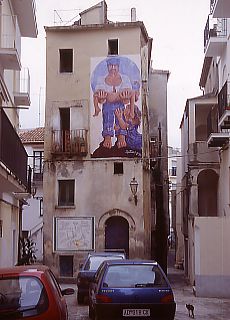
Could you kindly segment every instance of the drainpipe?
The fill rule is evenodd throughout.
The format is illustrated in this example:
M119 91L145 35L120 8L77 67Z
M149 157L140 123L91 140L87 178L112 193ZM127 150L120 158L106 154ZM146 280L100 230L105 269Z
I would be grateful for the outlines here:
M19 212L18 229L18 258L17 265L20 265L21 257L21 245L20 240L22 237L22 217L23 203L20 199L19 202Z
M159 143L158 152L158 161L156 167L154 171L154 176L156 192L156 198L155 196L156 202L156 259L166 274L167 274L167 265L168 243L167 239L168 235L166 215L164 208L164 196L163 179L163 175L162 171L163 167L161 161L162 163L162 142L161 129L161 125L159 122L158 133L158 139Z

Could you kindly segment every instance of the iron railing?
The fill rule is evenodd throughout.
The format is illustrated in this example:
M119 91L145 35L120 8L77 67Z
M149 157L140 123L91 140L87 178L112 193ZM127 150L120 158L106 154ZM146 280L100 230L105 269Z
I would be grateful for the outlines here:
M81 156L85 156L88 152L87 131L86 129L77 129L75 130L53 130L52 135L52 153L55 154L64 154Z
M221 38L227 36L227 19L225 18L213 18L213 17L209 15L208 17L204 31L204 51L206 51L206 48L209 41L211 37Z
M18 23L17 16L13 15L0 15L1 36L1 48L13 49L17 49L18 52L22 52L21 51L20 32Z
M228 88L230 84L229 80L228 82L227 80L224 85L218 95L218 105L219 119L223 115L226 110L230 110L230 94Z
M3 109L0 109L0 160L10 172L12 174L25 186L28 187L27 174L27 154L23 145L18 135L8 118Z
M210 0L210 14L212 14L217 0Z
M30 95L30 76L29 69L27 68L22 68L21 71L16 71L15 86L15 93L23 94L27 94Z

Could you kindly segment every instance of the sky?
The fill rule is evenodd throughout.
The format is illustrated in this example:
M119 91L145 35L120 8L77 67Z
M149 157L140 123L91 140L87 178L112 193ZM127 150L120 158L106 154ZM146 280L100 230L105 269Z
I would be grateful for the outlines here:
M180 132L179 128L187 99L202 95L199 84L204 57L203 33L210 9L210 0L111 0L107 0L108 14L108 18L113 21L130 21L130 14L131 8L135 7L137 19L143 21L146 27L149 37L153 38L152 57L152 68L169 71L167 106L168 114L168 145L174 147L180 148ZM99 0L35 0L36 4L36 13L38 28L38 38L34 39L30 38L22 38L22 66L30 69L30 87L31 105L28 110L20 110L20 128L33 128L44 125L45 111L45 38L44 26L51 26L59 23L61 18L64 21L73 19L73 22L79 18L78 13L100 2Z

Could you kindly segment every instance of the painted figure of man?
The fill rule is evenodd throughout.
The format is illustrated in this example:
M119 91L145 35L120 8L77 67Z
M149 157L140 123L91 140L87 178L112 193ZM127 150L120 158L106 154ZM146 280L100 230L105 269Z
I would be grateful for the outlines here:
M119 65L120 61L118 57L109 57L107 61L108 74L106 76L102 76L98 77L93 97L94 107L94 116L97 116L101 110L99 105L102 104L103 128L102 135L104 139L103 144L104 148L112 148L112 137L115 135L117 138L117 147L120 148L126 147L127 143L125 137L127 134L127 130L119 126L119 122L115 114L115 110L120 109L118 110L124 111L125 107L125 102L129 101L130 107L130 117L134 119L134 109L135 93L132 89L132 85L130 80L128 76L120 73L119 70Z

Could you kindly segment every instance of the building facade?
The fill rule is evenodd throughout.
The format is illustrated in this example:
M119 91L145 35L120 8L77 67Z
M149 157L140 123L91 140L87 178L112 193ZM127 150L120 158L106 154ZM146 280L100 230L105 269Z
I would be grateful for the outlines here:
M185 156L182 160L182 207L183 229L185 248L185 271L191 282L197 295L211 297L229 297L230 269L230 253L227 244L230 239L229 229L230 225L229 196L229 117L228 105L229 99L229 70L230 62L229 55L230 45L229 41L230 29L229 19L230 15L230 6L229 1L210 0L210 10L204 32L204 59L200 82L200 86L203 91L202 96L187 100L185 111L181 122L182 152Z
M135 21L134 9L130 22L112 22L107 19L107 4L103 1L82 12L79 20L70 26L45 27L47 43L47 73L44 160L44 260L60 278L73 277L78 273L79 265L88 251L110 249L124 249L129 258L148 258L152 257L151 246L151 231L156 211L151 209L149 145L149 109L150 101L148 93L149 89L149 74L152 40L148 35L143 22Z
M18 261L18 245L21 227L21 223L22 207L28 194L29 188L27 161L27 155L25 150L17 133L19 122L19 106L30 106L29 83L29 70L21 66L21 37L37 37L37 29L35 13L35 5L33 0L13 1L7 0L0 2L0 87L0 142L1 146L0 161L0 267L15 265Z
M35 254L37 262L43 262L43 171L44 149L44 127L38 127L40 128L28 129L24 129L19 131L19 136L24 146L28 156L28 165L32 168L31 183L31 197L27 201L27 205L23 206L22 217L22 237L31 239L35 245Z

